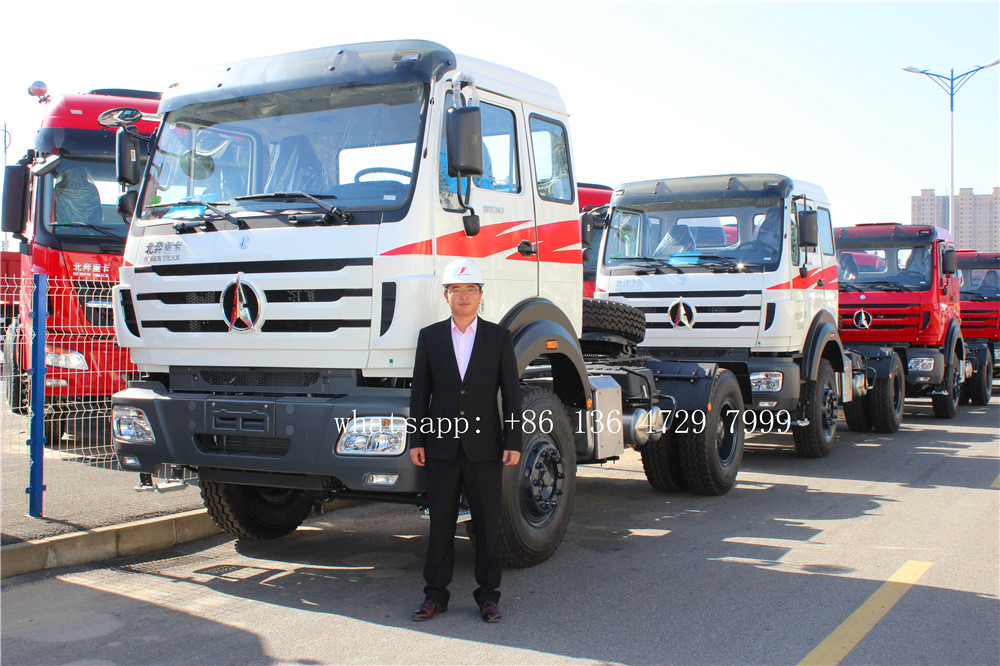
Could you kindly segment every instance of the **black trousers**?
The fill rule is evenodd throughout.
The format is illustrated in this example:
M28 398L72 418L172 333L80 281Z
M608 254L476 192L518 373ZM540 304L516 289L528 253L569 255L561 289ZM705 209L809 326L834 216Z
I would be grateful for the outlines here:
M490 600L496 604L500 597L499 587L501 582L502 552L500 541L500 514L503 465L501 461L469 462L460 448L454 460L427 459L426 464L430 526L427 555L424 568L425 598L447 606L450 596L448 586L452 580L455 556L455 536L460 494L464 490L470 507L475 539L475 578L479 586L473 593L478 606Z

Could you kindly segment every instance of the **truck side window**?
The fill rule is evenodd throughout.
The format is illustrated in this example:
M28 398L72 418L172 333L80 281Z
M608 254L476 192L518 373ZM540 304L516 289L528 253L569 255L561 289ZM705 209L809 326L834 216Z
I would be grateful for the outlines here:
M532 115L529 123L530 127L537 188L540 198L551 201L572 202L573 193L570 169L569 152L566 131L563 125L555 121Z
M829 210L821 208L817 208L818 217L817 221L820 240L821 251L824 255L833 256L835 253L833 240L832 223Z
M519 164L513 111L483 101L480 105L482 116L483 146L483 175L472 178L473 185L480 189L501 192L516 193L520 191ZM439 199L444 209L451 211L463 211L457 200L456 178L448 176L447 166L446 133L442 131L439 172ZM446 109L451 105L451 93L446 95Z

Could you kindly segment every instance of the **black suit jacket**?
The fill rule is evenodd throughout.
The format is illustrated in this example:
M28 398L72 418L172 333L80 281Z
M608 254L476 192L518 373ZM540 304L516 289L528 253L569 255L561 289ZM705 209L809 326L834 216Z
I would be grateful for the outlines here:
M464 381L460 377L451 336L451 318L426 327L420 331L417 344L410 403L411 431L411 447L424 447L426 457L436 459L454 458L460 443L467 459L473 462L484 462L501 459L503 450L521 450L521 405L519 381L512 338L509 329L479 318L474 343ZM497 400L500 391L503 414L501 418ZM466 430L457 436L455 430Z

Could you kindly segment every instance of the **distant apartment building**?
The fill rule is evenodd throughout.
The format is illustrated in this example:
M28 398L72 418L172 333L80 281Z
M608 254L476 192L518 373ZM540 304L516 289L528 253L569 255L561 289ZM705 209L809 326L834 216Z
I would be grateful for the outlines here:
M996 187L991 194L975 195L972 188L960 188L955 202L957 213L951 232L957 247L965 249L977 249L981 251L1000 252L1000 187ZM949 198L945 195L935 195L934 189L922 189L920 196L911 197L911 224L926 224L945 228L949 228Z

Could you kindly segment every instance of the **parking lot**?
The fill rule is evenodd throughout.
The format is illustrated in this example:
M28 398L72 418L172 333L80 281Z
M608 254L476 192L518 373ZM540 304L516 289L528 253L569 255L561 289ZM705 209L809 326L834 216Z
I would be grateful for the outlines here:
M566 538L551 560L533 568L506 571L501 606L506 616L498 626L480 623L472 599L471 548L461 546L449 613L419 626L408 619L421 597L425 523L411 507L361 504L311 519L291 537L271 542L237 542L221 534L148 557L26 575L3 581L3 663L109 662L122 663L566 663L570 661L634 663L996 663L1000 657L998 492L1000 464L997 453L1000 396L985 408L965 407L954 421L935 420L928 402L909 402L902 431L891 437L842 431L832 456L819 460L798 459L790 449L790 435L751 438L737 486L726 496L662 495L648 487L637 455L630 453L615 464L581 469L575 509Z

